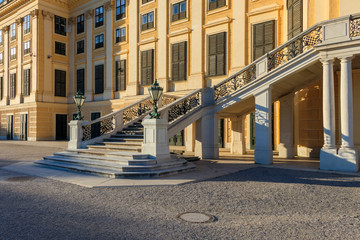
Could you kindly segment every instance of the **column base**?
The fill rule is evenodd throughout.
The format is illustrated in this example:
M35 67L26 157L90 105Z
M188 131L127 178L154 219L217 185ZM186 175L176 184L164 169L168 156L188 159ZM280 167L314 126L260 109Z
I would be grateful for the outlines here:
M359 170L358 163L358 153L356 149L352 148L340 148L337 152L337 148L322 148L320 154L320 169L323 170L339 171L350 172L356 172Z
M255 153L254 151L255 157L255 164L258 164L269 165L273 164L273 155L272 151L268 150L259 150L255 148Z
M279 153L279 157L281 158L285 158L290 159L294 157L293 152L293 147L289 147L282 143L281 142L278 146Z

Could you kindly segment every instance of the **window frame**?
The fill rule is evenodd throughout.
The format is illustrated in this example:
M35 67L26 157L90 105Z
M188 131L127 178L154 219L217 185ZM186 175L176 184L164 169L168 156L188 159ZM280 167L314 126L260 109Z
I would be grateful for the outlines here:
M100 34L99 34L95 36L95 40L94 44L95 44L94 48L96 49L103 48L104 46L104 34L102 33ZM99 37L99 41L97 44L97 40ZM103 41L100 41L101 40Z
M76 32L78 33L76 34L80 34L85 32L85 15L83 14L79 15L78 15L76 19L77 19L77 25L76 23L77 28Z
M24 52L23 50L24 54L25 55L26 55L30 53L31 51L31 41L29 40L25 42L24 43ZM28 48L25 47L28 45Z
M147 49L149 50L140 51L140 78L141 86L147 86L153 84L155 77L155 49ZM144 58L143 54L147 54L147 55L151 52L152 61L151 66L148 66L148 57L150 56L146 56L146 65L144 66L143 62ZM144 72L145 70L146 72L146 76L147 76L149 71L151 71L151 81L145 77Z
M15 60L16 60L17 56L17 47L16 46L11 48L10 49L10 61ZM13 55L13 51L14 49L14 53Z
M186 81L188 77L188 41L181 41L183 42L178 42L171 44L171 69L171 81ZM184 45L184 58L182 61L180 58L180 53L181 55L180 48L183 43ZM180 67L181 63L182 64L184 65L184 69L183 76L184 74L184 79L181 79L180 74L181 74ZM174 55L175 55L174 50L177 50L174 48L178 48L178 51L177 56L178 54L178 58L175 62ZM177 74L178 78L174 77L176 73L175 70L175 65L177 65Z
M207 41L208 45L207 50L207 76L210 77L222 76L227 75L227 71L228 45L228 32L224 31L223 32L215 33L207 36ZM223 35L224 44L223 48L223 52L219 52L219 47L218 38L222 33ZM216 38L216 47L215 45L216 51L215 49L215 54L210 53L212 52L211 48L212 48L211 42L211 38L214 38L212 37ZM222 53L223 55L223 67L222 71L219 71L219 65L220 65L218 60L221 55ZM211 69L211 58L215 56L215 69ZM210 72L212 72L215 71L214 75Z
M60 42L59 41L55 41L54 47L55 45L54 53L59 55L66 56L66 43Z
M76 54L80 54L85 52L85 40L83 39L76 42ZM82 41L82 48L79 48L79 43L81 43ZM83 49L82 50L80 53L79 49Z
M80 68L76 70L76 88L77 92L81 91L84 95L85 93L85 68ZM79 78L82 77L82 79ZM82 74L79 74L80 73Z
M4 45L3 44L3 32L4 31L0 30L0 46Z
M176 22L187 18L187 0L182 0L184 1L179 1L171 4L171 9L170 7L171 11L171 22ZM182 14L181 9L181 4L184 3L185 3L185 9L184 13L185 13L182 17L181 12ZM176 14L174 14L174 6L178 6L178 13ZM174 16L178 16L178 17L176 20Z
M24 32L24 35L30 33L31 31L30 15L29 13L28 15L27 15L23 18L24 24L24 30L23 28Z
M67 35L66 29L67 23L66 18L59 16L55 15L54 18L54 31L55 33L60 35L65 36Z
M4 58L3 52L0 52L0 57L1 55L0 60L0 64L3 64L3 56Z
M127 41L126 40L126 27L119 27L121 28L117 28L115 34L115 43L119 43ZM122 35L122 31L124 31L124 35ZM119 37L118 35L119 32Z
M227 1L229 0L207 0L208 5L207 3L208 12L223 8L224 7L228 6L228 2ZM213 8L212 9L211 5L213 3L217 6ZM219 4L219 2L224 2L224 4L222 5Z
M54 81L55 81L54 88L55 86L54 93L55 97L66 97L66 76L67 72L63 70L57 69L55 69L54 74L55 74ZM57 76L60 76L57 73L61 74L61 76L64 76L64 79L57 79ZM59 86L60 88L57 87Z
M103 94L104 92L104 65L103 63L101 64L95 65L94 72L95 89L94 94ZM98 73L97 70L98 72L101 68L101 73L103 74Z
M29 67L28 69L24 69L23 72L23 79L24 77L23 86L23 96L28 96L30 95L31 87L31 70Z
M140 14L140 31L143 32L147 31L148 30L155 29L155 11L153 10L150 11L142 14ZM149 15L151 15L152 13L152 17L153 21L151 22L149 22ZM146 16L146 23L143 23L143 17ZM149 26L149 23L151 23L153 24ZM145 26L147 27L144 27Z
M120 20L126 18L126 0L116 0L115 13L115 18L116 20ZM123 10L121 9L124 9L124 13L120 12ZM120 2L124 1L124 3L123 4ZM118 11L119 9L119 13L118 15Z
M10 73L9 79L10 77L9 84L10 84L9 91L9 98L11 99L15 99L16 95L16 73Z
M127 63L126 59L121 59L116 61L115 62L115 75L116 73L115 80L115 91L124 91L126 90L127 82ZM124 68L121 67L123 63L124 67ZM122 70L123 68L123 72Z
M16 40L16 23L14 23L10 25L10 41L12 41Z
M100 6L96 8L95 9L95 17L94 21L95 27L96 28L103 26L104 26L104 6Z

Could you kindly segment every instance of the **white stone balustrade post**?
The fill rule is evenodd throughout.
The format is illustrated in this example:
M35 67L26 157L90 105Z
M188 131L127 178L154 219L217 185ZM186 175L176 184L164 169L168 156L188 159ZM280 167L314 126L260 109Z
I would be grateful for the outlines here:
M83 131L82 126L83 121L73 120L69 122L70 130L70 140L68 143L68 149L78 149L82 148Z

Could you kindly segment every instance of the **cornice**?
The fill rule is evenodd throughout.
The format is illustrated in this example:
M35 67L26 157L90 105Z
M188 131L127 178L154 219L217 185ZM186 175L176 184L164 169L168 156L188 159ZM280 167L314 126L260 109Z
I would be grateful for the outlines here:
M33 0L14 0L5 5L0 8L0 19L4 17L6 17L6 15L11 14L12 11L17 8L21 7L23 5L35 1Z

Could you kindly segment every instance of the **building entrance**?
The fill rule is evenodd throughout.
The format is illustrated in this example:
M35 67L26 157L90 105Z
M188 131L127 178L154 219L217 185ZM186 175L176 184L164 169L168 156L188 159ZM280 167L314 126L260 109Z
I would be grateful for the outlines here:
M67 123L68 125L67 119L67 115L60 114L56 114L56 140L67 140Z

